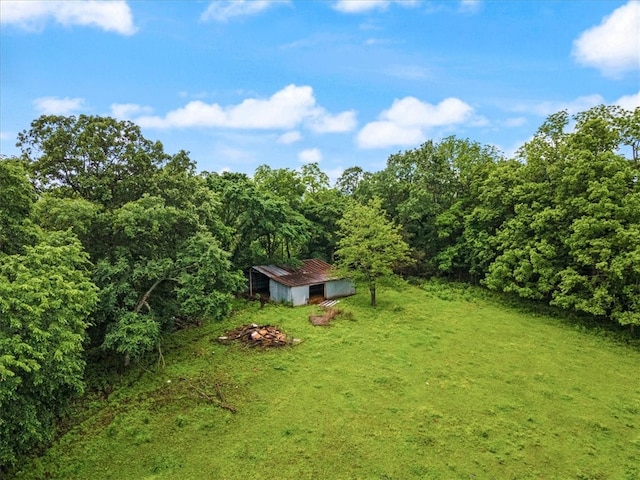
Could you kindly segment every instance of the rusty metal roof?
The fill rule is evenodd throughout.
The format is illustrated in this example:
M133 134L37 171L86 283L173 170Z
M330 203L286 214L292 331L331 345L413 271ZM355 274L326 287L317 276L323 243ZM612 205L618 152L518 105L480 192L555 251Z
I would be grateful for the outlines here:
M333 274L331 265L319 259L308 259L302 261L302 265L299 269L294 269L284 266L271 265L253 266L253 269L282 284L290 287L311 285L323 283L330 280L339 279Z

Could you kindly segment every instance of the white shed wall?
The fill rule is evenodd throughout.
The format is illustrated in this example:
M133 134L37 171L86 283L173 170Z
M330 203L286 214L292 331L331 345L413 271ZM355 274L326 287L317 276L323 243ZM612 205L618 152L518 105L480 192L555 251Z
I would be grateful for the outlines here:
M270 297L272 301L277 302L287 303L292 301L291 296L291 290L290 288L275 281L270 279L269 283L270 293Z
M269 279L270 297L273 302L289 303L294 306L298 306L307 304L309 297L309 285L304 286L290 287L281 284L274 280ZM355 285L350 280L344 279L328 281L325 285L325 297L329 299L343 297L355 294Z
M355 286L352 281L345 279L340 279L338 280L329 281L326 283L325 294L326 298L330 299L334 298L347 296L352 295L356 293Z
M303 305L307 304L309 297L309 286L300 286L296 287L290 287L292 305L295 306Z

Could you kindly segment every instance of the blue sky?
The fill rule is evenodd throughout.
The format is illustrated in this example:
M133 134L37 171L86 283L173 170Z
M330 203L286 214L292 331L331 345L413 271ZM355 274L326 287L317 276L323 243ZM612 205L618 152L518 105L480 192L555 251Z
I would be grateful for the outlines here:
M496 146L509 155L530 138L548 115L565 108L574 113L598 104L617 104L632 110L640 105L640 1L490 1L364 0L342 1L76 1L70 2L1 0L0 5L0 153L17 155L16 135L42 113L108 115L137 122L146 138L162 141L168 154L187 149L200 170L253 172L258 165L293 168L314 161L334 179L347 167L358 165L371 172L383 168L390 153L418 147L423 141L453 135Z

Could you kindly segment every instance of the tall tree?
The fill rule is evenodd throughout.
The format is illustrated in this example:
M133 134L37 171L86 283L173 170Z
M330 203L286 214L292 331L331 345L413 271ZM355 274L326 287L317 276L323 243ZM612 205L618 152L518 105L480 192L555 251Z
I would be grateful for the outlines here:
M568 136L567 160L558 189L558 196L572 222L563 240L569 251L569 257L558 274L559 281L558 288L554 291L552 303L601 316L610 316L621 324L640 325L640 231L640 186L637 181L637 168L623 156L616 154L622 137L615 122L602 113L607 111L598 110L577 117L575 132Z
M95 278L101 287L100 306L96 316L96 330L98 339L104 335L103 347L123 354L126 363L156 346L160 332L172 328L174 318L183 318L198 322L204 318L218 320L228 313L232 294L240 289L243 279L228 260L228 254L220 248L218 240L205 229L193 211L167 206L162 198L148 196L127 204L113 212L110 222L112 226L112 254L99 260L96 265ZM199 312L194 306L202 307Z
M31 244L36 238L30 220L30 216L35 198L35 192L29 181L26 170L22 162L14 158L0 158L0 253L19 253L25 244Z
M89 315L97 301L96 287L90 281L87 256L78 240L69 232L42 233L34 246L24 246L24 254L0 255L0 413L0 467L14 464L21 455L52 439L56 420L72 396L83 391L84 355L83 343Z
M360 201L379 196L383 207L396 223L403 225L403 230L417 260L416 269L418 274L457 274L468 271L472 255L461 238L465 227L465 217L474 204L482 183L488 175L494 163L500 160L500 154L495 148L481 145L476 142L449 137L439 142L428 141L417 148L391 155L384 170L366 176L354 168L343 180L349 190L355 190L355 195ZM349 186L356 183L357 187Z
M360 183L371 175L369 172L365 172L361 167L357 166L346 168L337 180L335 186L339 192L346 196L353 196L357 193Z
M151 142L143 137L138 126L128 121L118 121L112 118L82 115L69 117L45 115L33 121L29 130L18 134L18 145L30 163L38 188L42 190L61 190L69 196L78 196L111 209L136 199L149 190L149 181L170 156L164 152L161 142Z
M308 192L305 196L301 212L310 224L308 240L302 251L304 257L311 258L319 257L329 262L333 262L335 249L337 248L338 234L338 228L337 223L344 213L348 203L347 199L338 190L325 188L314 192Z
M376 306L376 288L381 278L392 274L398 269L411 263L408 244L404 241L399 228L387 219L379 199L373 199L366 205L354 202L348 206L343 216L338 222L340 239L336 253L338 268L350 273L355 279L366 283L370 293L370 302L372 306Z
M317 162L313 162L302 165L300 169L300 174L301 180L306 189L305 195L317 193L320 191L325 190L329 188L329 176L321 170Z
M266 166L260 166L255 174L261 178L259 183L242 173L205 174L207 186L220 197L220 214L222 221L229 229L229 234L223 246L231 252L234 263L241 268L246 268L257 263L266 262L295 262L308 240L310 225L301 212L305 185L301 182L298 172L286 169L273 170ZM295 189L287 184L288 180L294 181ZM279 180L284 182L281 186Z
M19 143L42 195L34 210L41 225L51 231L71 228L83 242L94 266L93 279L100 289L99 301L90 330L91 346L98 346L122 354L126 360L142 354L156 345L161 333L174 328L174 318L187 318L199 321L202 317L219 318L228 311L231 293L240 286L240 276L220 247L220 242L227 240L231 230L221 225L218 215L219 200L195 171L195 165L184 150L172 156L165 153L161 144L145 139L135 124L110 118L81 115L77 117L42 116L31 124L31 129L20 134ZM193 251L195 247L203 249L198 255ZM195 309L195 304L203 308L199 313ZM214 273L208 281L203 278ZM186 258L197 259L187 263Z
M261 191L270 193L275 197L288 203L293 209L297 210L301 202L307 187L304 182L302 174L298 171L287 168L282 168L274 169L266 165L261 165L255 169L253 178L256 185ZM309 176L313 179L313 174ZM313 173L309 170L308 174Z
M539 129L534 138L519 151L520 160L527 165L519 173L518 184L514 186L513 198L515 215L509 219L501 226L496 235L496 244L498 255L490 267L485 282L490 287L517 294L522 297L549 301L558 281L557 273L565 262L568 253L562 237L569 227L572 220L566 213L564 204L557 202L556 194L565 160L567 135L564 131L570 120L567 112L560 112L549 117Z
M441 244L435 258L439 272L449 275L456 275L460 277L468 275L473 279L483 276L487 250L492 247L486 244L487 238L487 230L493 227L486 222L486 215L481 223L479 214L473 217L473 213L480 204L480 199L486 190L487 182L503 162L499 151L491 146L485 146L476 142L449 137L438 144L438 149L449 161L453 176L450 187L453 191L454 199L450 206L436 216L435 223ZM492 205L493 224L504 218L500 214L502 209Z
M520 170L511 198L514 213L496 232L495 243L498 254L490 268L485 283L491 288L513 292L523 297L543 299L561 307L605 318L612 318L622 325L640 325L640 261L640 185L638 181L638 166L635 158L640 130L640 115L612 107L600 106L574 116L575 125L572 132L566 131L571 119L565 111L549 116L532 140L521 149L520 155L524 165ZM624 147L630 147L631 158L624 157Z

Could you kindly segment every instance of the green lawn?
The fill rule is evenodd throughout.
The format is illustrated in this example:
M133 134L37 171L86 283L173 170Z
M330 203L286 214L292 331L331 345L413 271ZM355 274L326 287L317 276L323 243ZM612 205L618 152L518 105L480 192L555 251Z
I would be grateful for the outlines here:
M97 479L399 479L640 479L640 351L557 318L523 312L465 290L446 287L404 287L380 291L378 308L369 308L367 291L343 301L337 306L349 313L335 319L330 327L314 327L307 321L311 308L250 305L224 322L177 333L165 347L166 368L135 368L107 400L87 398L83 419L40 459L25 468L16 478ZM275 324L304 341L295 347L265 351L217 343L216 337L236 325L253 322ZM209 402L197 392L216 398L215 384L237 411L236 415Z

